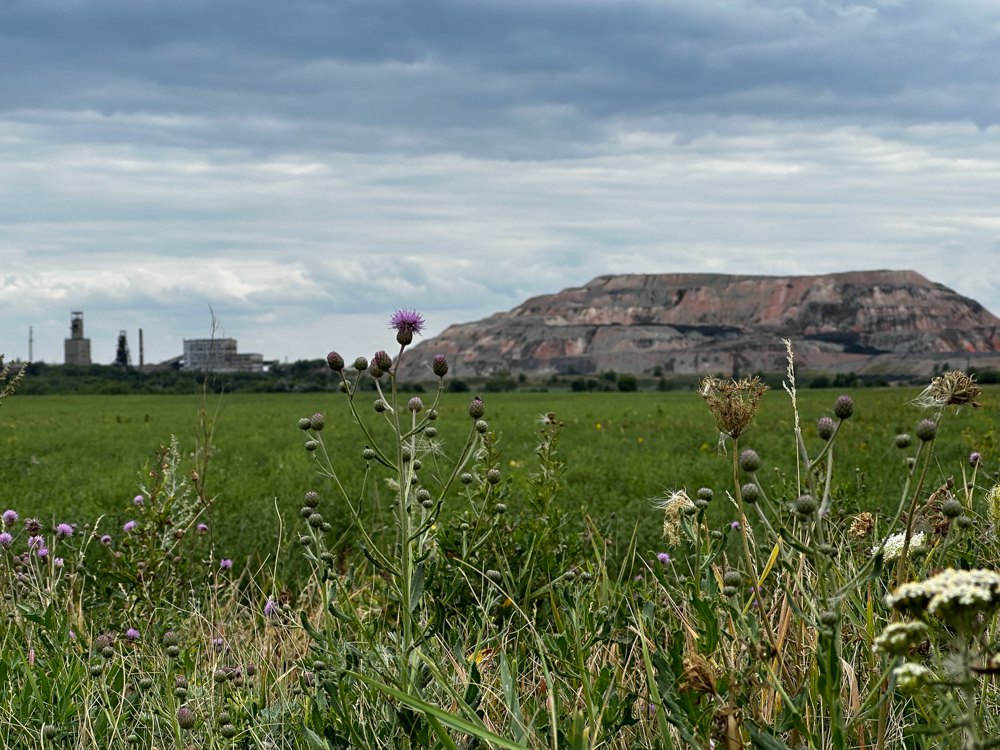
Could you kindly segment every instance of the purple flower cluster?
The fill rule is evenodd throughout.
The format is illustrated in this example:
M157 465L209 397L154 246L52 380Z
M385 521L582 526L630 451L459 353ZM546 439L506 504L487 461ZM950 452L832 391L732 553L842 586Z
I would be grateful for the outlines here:
M3 512L2 516L3 522L8 527L12 526L19 519L19 515L14 509L8 509Z

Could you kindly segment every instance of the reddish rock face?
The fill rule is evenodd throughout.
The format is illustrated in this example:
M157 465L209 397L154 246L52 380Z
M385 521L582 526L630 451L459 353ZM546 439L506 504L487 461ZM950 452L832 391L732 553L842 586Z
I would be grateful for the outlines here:
M871 271L812 276L742 276L715 274L636 274L598 277L584 286L533 298L512 310L476 322L451 326L439 337L422 342L409 357L403 376L411 380L426 377L426 369L416 364L441 351L453 357L455 376L486 375L505 369L514 374L590 373L608 371L642 374L657 368L674 373L781 371L785 368L783 338L792 340L799 369L924 375L945 362L962 368L971 360L981 367L1000 367L1000 320L977 303L912 271Z

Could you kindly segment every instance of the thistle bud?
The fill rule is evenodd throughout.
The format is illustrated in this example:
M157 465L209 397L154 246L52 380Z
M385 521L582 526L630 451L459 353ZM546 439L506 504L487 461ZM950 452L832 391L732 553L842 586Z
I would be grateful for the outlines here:
M480 434L485 434L489 429L489 423L481 419L476 421L475 426L476 431Z
M897 448L904 449L908 448L911 444L912 440L911 436L907 433L901 433L896 435L895 440L895 444Z
M432 361L432 370L435 375L439 377L443 377L447 374L449 367L446 357L442 354L436 354Z
M367 461L370 461L376 458L376 453L373 449L369 447L365 447L362 451L362 458Z
M756 471L760 468L761 460L758 453L755 450L747 448L741 452L739 458L739 464L741 469L747 473L751 473Z
M803 494L798 497L793 504L794 511L798 514L804 516L809 516L816 512L818 506L816 501L811 495Z
M321 413L314 413L309 419L311 429L315 431L321 431L325 425L325 416Z
M318 506L319 502L319 494L315 491L309 491L305 493L304 500L304 504L310 508L314 508Z
M829 417L825 416L818 419L816 425L818 435L822 440L827 441L831 439L835 431L835 422Z
M372 366L376 367L384 372L388 372L392 366L392 358L383 350L379 350L373 355L372 362Z
M327 363L330 369L336 372L341 372L345 366L345 362L342 356L335 351L330 351L326 357Z
M757 485L753 483L746 483L741 486L741 493L743 501L750 504L756 504L759 498L759 490Z
M839 419L844 420L848 419L853 415L854 407L854 399L849 395L844 394L838 397L834 406L834 413Z
M407 406L409 410L414 413L416 413L422 410L424 405L422 399L418 396L414 396L409 399Z
M485 405L481 398L477 396L472 399L468 408L468 412L471 418L478 421L485 413Z
M178 725L181 729L188 730L192 729L196 723L196 717L193 711L186 706L182 706L177 710L177 714L176 716Z
M707 487L701 487L697 492L697 498L709 502L711 502L714 496L714 493L712 489Z
M305 431L310 429L311 425L310 419L307 417L303 417L298 420L298 425L299 429Z
M916 432L917 436L921 441L926 442L933 440L935 438L937 430L937 423L932 419L923 419L916 425Z
M364 356L360 356L353 362L353 367L356 371L361 372L367 370L369 365L368 361Z

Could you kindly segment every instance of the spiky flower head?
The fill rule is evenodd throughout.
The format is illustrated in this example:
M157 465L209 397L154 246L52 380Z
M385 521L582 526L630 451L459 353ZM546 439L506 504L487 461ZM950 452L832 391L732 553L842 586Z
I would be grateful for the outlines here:
M837 398L834 407L834 413L839 419L844 420L848 419L853 415L854 407L854 400L850 395L844 394Z
M328 353L326 358L329 368L335 372L341 372L345 366L345 360L337 351L332 351Z
M408 407L409 411L416 413L422 410L424 405L422 399L418 396L414 396L409 399L408 403Z
M61 523L57 525L56 530L57 537L62 538L73 536L74 528L71 524L66 523Z
M397 333L396 338L398 343L402 346L406 346L412 342L414 334L419 334L422 332L425 322L421 315L414 310L400 309L395 312L392 316L389 323L389 327L395 329Z
M972 451L969 455L968 459L970 466L975 467L979 465L981 461L981 453L977 451Z
M10 547L13 541L13 536L8 532L4 531L0 533L0 548L6 549Z
M757 375L751 378L724 380L711 376L707 376L700 382L699 393L705 401L714 417L720 433L735 439L746 432L755 416L761 399L768 388Z
M25 520L24 525L25 530L31 535L38 535L42 529L42 523L36 518L29 518Z
M916 425L916 432L917 436L921 441L926 442L933 440L935 438L937 430L937 422L932 419L923 419Z
M940 409L947 405L953 405L957 406L970 405L974 408L981 406L977 401L983 390L975 383L974 377L960 370L955 370L934 378L928 387L923 390L912 403L918 407Z
M2 517L3 522L7 527L12 526L19 519L19 514L14 509L8 509L3 512Z
M485 412L485 405L483 401L480 397L476 396L470 402L468 409L468 413L472 419L477 420L483 416Z

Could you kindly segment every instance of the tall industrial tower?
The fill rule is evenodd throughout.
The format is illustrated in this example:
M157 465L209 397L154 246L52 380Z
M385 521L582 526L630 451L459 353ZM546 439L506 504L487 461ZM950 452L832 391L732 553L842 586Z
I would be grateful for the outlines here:
M64 340L64 351L65 365L91 365L91 354L90 339L84 338L83 311L72 311L71 316L71 337Z

